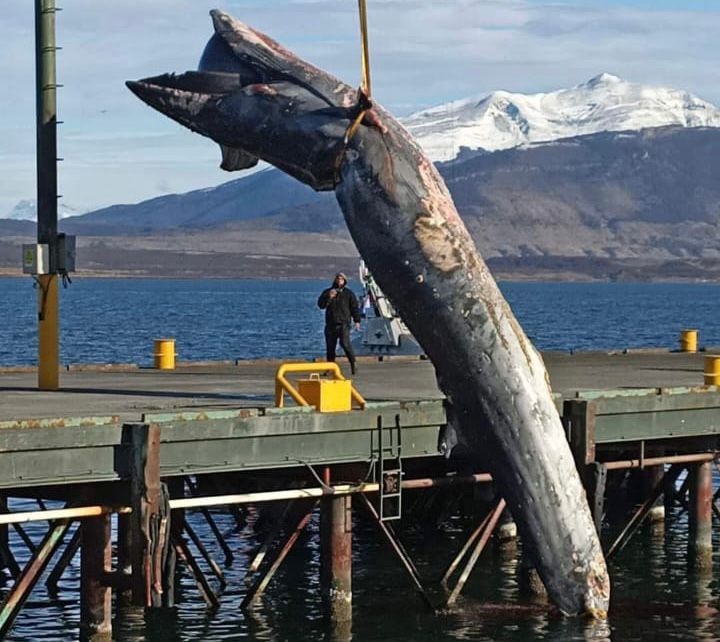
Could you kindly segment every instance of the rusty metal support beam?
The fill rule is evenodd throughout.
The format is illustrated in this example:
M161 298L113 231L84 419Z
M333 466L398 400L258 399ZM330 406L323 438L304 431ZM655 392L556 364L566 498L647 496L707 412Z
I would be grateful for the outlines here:
M39 510L41 511L16 512L5 514L0 513L0 525L7 524L13 524L37 522L42 521L54 521L71 520L95 517L111 513L128 514L132 512L131 507L121 506L112 506L95 505L70 508Z
M106 580L106 576L111 573L112 556L111 545L111 515L105 515L83 521L80 526L81 538L80 618L81 640L96 641L111 639L112 634L111 589Z
M606 555L606 559L610 559L624 547L637 530L654 505L656 501L663 492L667 483L674 483L684 467L678 464L674 464L664 475L649 494L646 500L635 513L626 526L611 545Z
M487 514L486 514L479 524L471 533L456 556L451 562L440 581L443 586L447 586L448 581L459 565L471 547L477 539L485 530L493 511L492 510Z
M366 483L357 485L337 485L330 490L323 488L314 488L292 489L242 494L170 499L169 506L172 510L187 509L196 509L200 507L219 506L227 506L297 499L319 498L328 495L343 495L378 492L379 487L378 483ZM93 505L70 508L0 514L0 525L94 517L110 513L130 514L134 511L130 506ZM490 474L479 474L463 477L455 476L435 479L429 478L403 480L401 487L405 490L413 490L434 487L444 487L474 483L484 483L492 481Z
M60 545L71 524L69 519L51 524L49 529L36 551L17 579L11 591L0 609L0 639L4 639L11 628L17 615L37 582Z
M426 606L434 612L436 609L423 585L418 572L415 566L402 545L387 524L381 520L377 511L365 494L361 494L360 496L369 512L374 519L391 548L395 553L402 565L406 570Z
M712 461L717 457L717 453L704 453L646 458L640 459L620 460L603 462L608 470L617 470L635 468L641 468L658 465L669 464L697 463L699 462Z
M376 482L357 485L338 485L329 490L325 488L308 488L229 495L182 498L171 499L168 504L172 510L191 509L214 506L228 506L298 499L318 498L327 495L342 495L378 492L379 486ZM4 514L0 513L0 525L71 519L80 519L94 517L110 513L125 515L133 513L132 507L117 505L91 505L71 508L16 512ZM478 474L467 476L452 476L441 478L426 478L403 480L402 485L403 490L412 490L436 487L444 487L477 483L488 483L493 480L489 474Z
M298 522L294 530L290 532L284 543L279 550L274 561L270 564L265 573L260 576L248 591L241 603L240 608L244 610L250 607L264 591L277 570L293 547L302 532L310 521L314 510L318 502L316 499Z
M448 607L455 603L476 563L490 538L499 520L506 505L505 500L500 497L486 519L486 524L483 532L456 584L448 598L446 604Z
M49 591L53 592L57 591L57 584L65 570L72 560L80 547L81 541L81 526L79 526L68 543L53 569L49 574L46 580L46 585Z
M377 492L379 488L379 483L363 483L361 484L343 484L335 485L331 489L320 487L313 488L291 489L232 495L226 495L203 497L194 497L170 500L171 509L181 508L194 509L204 506L215 506L248 504L295 499L304 499L319 498L330 495L334 496ZM467 476L453 476L441 478L425 478L405 480L401 483L402 490L414 490L435 487L445 487L459 485L492 482L492 477L488 474L478 474ZM2 516L0 516L0 523L2 523Z
M687 470L690 478L689 493L689 545L691 558L696 567L706 567L712 565L712 512L713 500L712 477L712 464L708 462L691 465Z
M335 498L324 498L321 503L320 530L321 547L320 568L320 577L323 611L332 624L352 621L352 496L344 496Z

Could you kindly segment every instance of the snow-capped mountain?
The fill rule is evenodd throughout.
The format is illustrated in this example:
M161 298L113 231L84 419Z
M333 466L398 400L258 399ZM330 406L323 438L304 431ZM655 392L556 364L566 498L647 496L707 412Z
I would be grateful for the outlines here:
M22 220L37 221L37 209L36 200L20 200L15 206L11 212L2 218L13 220ZM60 202L58 205L58 219L63 219L82 214L83 212Z
M685 91L631 83L611 74L603 73L578 86L548 93L526 94L497 91L484 98L470 98L452 102L416 113L402 120L434 162L454 159L462 147L492 151L605 131L635 130L672 125L687 127L720 127L720 109L692 94Z

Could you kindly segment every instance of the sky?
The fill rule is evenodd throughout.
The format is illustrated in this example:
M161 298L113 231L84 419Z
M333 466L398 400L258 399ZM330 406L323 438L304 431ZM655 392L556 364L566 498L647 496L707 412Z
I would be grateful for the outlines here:
M208 13L211 8L223 9L351 84L360 84L357 0L57 0L63 10L57 17L58 67L59 130L59 190L67 206L83 211L216 185L239 176L219 170L219 151L214 143L190 132L142 104L124 87L124 81L171 71L194 70L212 28ZM685 89L720 105L720 0L584 0L548 2L536 0L368 0L373 96L398 116L459 98L484 95L498 89L529 93L572 87L604 71L635 82ZM7 215L19 200L35 198L34 2L30 0L1 0L0 35L0 217Z

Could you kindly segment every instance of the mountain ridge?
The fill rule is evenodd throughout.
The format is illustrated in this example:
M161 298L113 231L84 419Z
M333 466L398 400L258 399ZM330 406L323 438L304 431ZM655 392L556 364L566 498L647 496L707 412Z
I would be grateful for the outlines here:
M700 101L701 118L670 125L624 130L606 130L547 141L531 141L492 151L462 145L452 160L436 163L481 254L502 277L543 278L639 279L667 278L720 280L720 163L720 128L714 124L714 106ZM326 263L346 268L358 258L333 193L318 193L277 170L268 169L209 188L159 197L135 204L117 205L60 221L60 230L79 235L80 254L94 269L127 270L137 265L136 273L190 276L311 276ZM17 265L13 247L35 232L31 222L0 220L0 267ZM627 83L616 77L602 74L582 85L590 92L616 87L619 106L625 105ZM693 95L672 90L676 104L696 105Z
M532 144L540 144L564 138L608 131L638 130L666 126L699 127L705 126L720 127L720 108L686 91L629 82L611 74L603 73L573 87L544 93L528 94L498 90L486 96L461 99L414 113L402 121L433 161L447 161L456 157L462 147L492 151Z

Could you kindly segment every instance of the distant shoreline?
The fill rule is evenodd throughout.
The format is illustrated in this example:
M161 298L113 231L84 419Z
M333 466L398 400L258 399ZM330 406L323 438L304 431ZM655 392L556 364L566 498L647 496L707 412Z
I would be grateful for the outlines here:
M84 278L99 279L175 280L192 281L208 280L227 281L239 280L254 281L320 281L327 280L329 274L305 275L295 277L284 275L259 275L255 274L245 275L241 274L235 275L200 274L187 275L167 273L161 274L96 270L84 270L71 274L71 279L80 279ZM499 272L492 272L495 279L500 282L537 283L644 283L671 284L697 284L720 285L720 279L715 279L688 277L663 278L658 276L641 279L635 278L606 278L583 275L571 275L563 273L518 274ZM19 269L4 268L0 267L0 278L30 278ZM351 281L356 281L351 275Z

